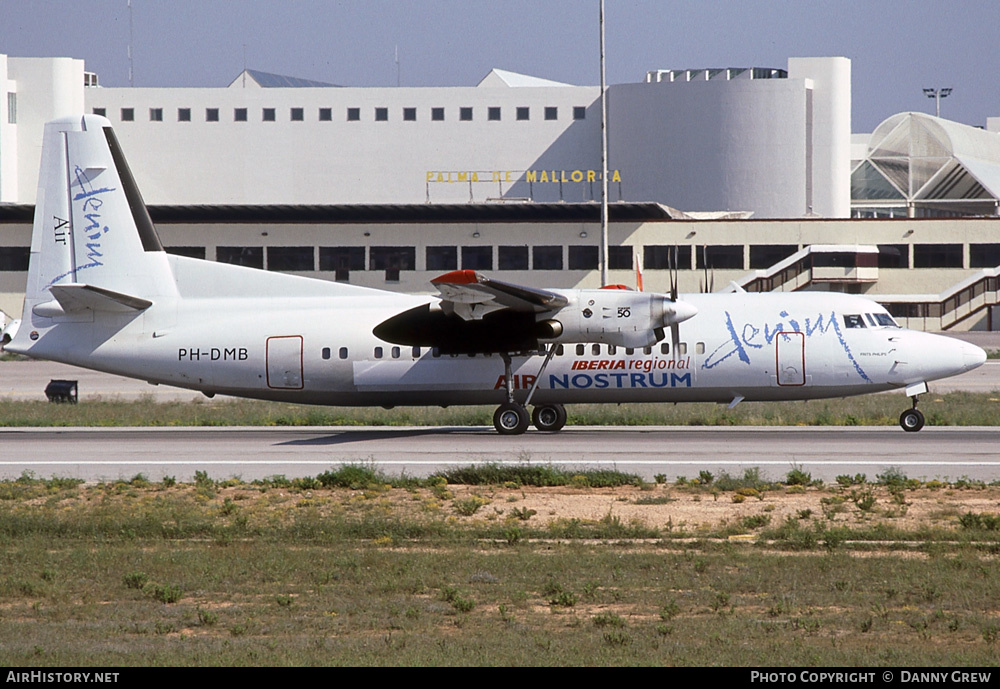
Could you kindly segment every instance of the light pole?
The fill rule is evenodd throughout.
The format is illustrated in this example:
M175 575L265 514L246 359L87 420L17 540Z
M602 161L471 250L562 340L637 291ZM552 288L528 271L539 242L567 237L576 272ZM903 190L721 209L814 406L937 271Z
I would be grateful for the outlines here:
M928 88L924 88L923 91L928 98L934 98L936 102L936 117L940 117L940 100L948 96L952 92L952 88L944 88L938 89Z

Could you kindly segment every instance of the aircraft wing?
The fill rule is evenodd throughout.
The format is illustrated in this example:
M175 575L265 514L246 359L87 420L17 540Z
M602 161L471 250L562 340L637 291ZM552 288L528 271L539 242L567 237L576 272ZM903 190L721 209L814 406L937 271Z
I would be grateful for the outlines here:
M494 311L507 310L512 312L537 314L561 309L569 303L565 296L549 291L516 285L489 278L471 270L456 270L435 278L431 282L440 291L441 307L447 313L453 313L465 320L481 320L485 315Z

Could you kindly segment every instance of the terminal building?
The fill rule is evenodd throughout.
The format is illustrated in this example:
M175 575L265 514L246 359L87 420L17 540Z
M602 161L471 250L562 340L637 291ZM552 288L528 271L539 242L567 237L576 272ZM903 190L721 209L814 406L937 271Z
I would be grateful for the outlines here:
M483 270L510 281L551 287L597 286L601 172L599 87L570 85L495 69L471 87L349 88L248 70L221 88L104 88L79 59L0 57L0 237L0 310L16 315L23 294L43 122L82 111L105 115L112 123L165 244L177 253L389 289L432 291L428 279L455 267ZM653 70L638 82L608 88L610 280L634 285L636 263L643 264L646 289L667 290L670 265L678 265L681 290L722 289L733 282L748 290L832 289L870 294L915 328L1000 328L993 316L999 258L1000 118L991 118L985 130L915 113L892 116L869 135L851 135L851 63L845 58L793 58L782 68Z

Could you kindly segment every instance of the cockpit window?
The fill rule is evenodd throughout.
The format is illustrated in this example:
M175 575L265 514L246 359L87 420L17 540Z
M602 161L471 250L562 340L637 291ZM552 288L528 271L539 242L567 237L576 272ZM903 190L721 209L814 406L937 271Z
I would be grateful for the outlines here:
M872 327L877 327L877 325L874 319L872 314L868 313L865 316L868 322L868 324Z
M866 328L864 320L860 314L854 315L849 315L845 314L844 317L845 327L849 329L854 328Z
M882 326L899 327L898 325L890 315L886 313L875 313L874 317L877 323Z

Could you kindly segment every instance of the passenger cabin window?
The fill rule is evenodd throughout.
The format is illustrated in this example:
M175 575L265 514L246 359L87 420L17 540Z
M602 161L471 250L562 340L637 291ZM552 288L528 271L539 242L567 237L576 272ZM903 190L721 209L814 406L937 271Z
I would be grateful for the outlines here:
M381 347L375 347L374 350L374 358L377 359L381 359L383 356L383 348Z
M414 346L411 353L413 358L419 358L421 355L421 348L418 346Z
M864 328L866 327L862 317L859 313L858 315L843 315L845 327L849 329Z
M323 360L329 360L331 357L331 349L328 347L323 347L321 355Z
M583 356L585 352L585 346L582 344L577 344L576 347L576 355L579 356Z
M346 347L341 347L339 350L339 358L343 360L347 359L348 357L348 348Z
M592 354L595 356L600 355L600 345L598 344L593 344L592 347Z
M665 343L661 343L660 348L661 354L666 355L670 354L670 347L669 343L663 342Z
M396 346L395 346L391 348L391 355L393 359L398 359L401 355L401 351L400 347Z
M685 356L687 353L687 343L678 343L677 348L677 354L680 356Z

